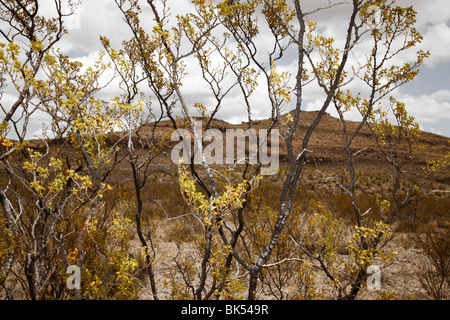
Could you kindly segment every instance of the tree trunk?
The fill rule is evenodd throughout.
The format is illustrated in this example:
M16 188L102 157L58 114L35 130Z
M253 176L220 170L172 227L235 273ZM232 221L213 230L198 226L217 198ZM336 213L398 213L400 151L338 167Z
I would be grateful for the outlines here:
M258 276L260 269L255 269L251 271L250 272L250 276L248 292L248 300L255 300L256 298L256 290L257 286Z
M151 286L153 296L155 300L159 300L157 292L155 279L153 270L152 265L152 259L149 252L149 248L147 242L144 237L142 230L141 223L141 215L143 207L142 199L141 194L141 189L143 185L139 183L138 172L136 167L136 163L131 162L131 166L133 171L133 175L135 187L136 198L137 204L137 208L135 213L137 234L143 247L145 248L145 254L147 266L147 271L149 278Z
M5 216L6 222L6 227L9 232L13 235L14 233L14 220L13 216L11 212L11 208L10 203L3 191L2 189L0 192L0 203L2 207ZM0 286L6 281L7 275L12 266L14 258L14 253L15 253L14 249L13 249L8 252L8 256L5 263L4 264L0 269L0 274L6 275L5 276L1 283L0 281Z

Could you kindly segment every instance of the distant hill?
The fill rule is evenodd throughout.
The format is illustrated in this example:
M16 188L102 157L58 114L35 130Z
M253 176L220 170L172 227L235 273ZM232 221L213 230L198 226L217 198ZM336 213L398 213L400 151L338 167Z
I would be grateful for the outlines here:
M308 148L311 152L307 153L307 163L312 164L341 163L345 162L347 158L342 146L343 142L343 128L340 120L326 113L310 138ZM369 128L365 125L358 134L352 144L352 151L359 153L352 159L356 163L361 163L385 165L385 161L377 146L372 133ZM424 165L426 160L433 160L441 158L450 151L450 139L433 133L422 132L419 143L428 146L426 150L412 161L417 165ZM308 127L317 116L318 111L301 111L300 120L296 130L294 142L294 150L300 153L303 137ZM210 128L218 129L224 132L228 129L248 129L248 123L234 124L218 119L213 119L210 124ZM165 120L159 122L154 133L156 137L160 137L170 132L173 128L171 121ZM179 142L171 142L169 148L163 152L157 161L159 163L170 163L170 149ZM287 148L280 137L280 164L288 163ZM252 121L252 128L256 129L267 128L271 119ZM149 124L141 129L140 135L150 134L154 124ZM347 128L351 133L360 122L346 121ZM36 148L42 148L44 144L39 140L31 140L30 145ZM395 149L395 157L401 158L405 156L407 150ZM51 148L61 147L63 141L50 141ZM204 130L208 121L203 118L202 122ZM280 129L280 120L273 128ZM177 119L177 124L181 125L183 119Z
M311 137L307 148L313 152L308 153L307 158L307 163L327 163L344 162L347 158L342 146L343 142L343 128L340 120L326 113ZM355 152L362 150L352 159L357 163L372 163L385 162L374 139L373 134L367 126L365 125L359 132L352 144L352 151ZM414 163L423 165L426 160L430 160L439 159L450 151L450 139L439 135L426 132L422 132L419 143L428 146L425 152L414 159ZM294 149L300 153L303 137L307 129L317 116L318 111L302 111L296 133L294 143ZM217 119L213 119L210 124L210 128L218 129L223 132L227 129L248 129L248 123L244 121L240 124L232 124L222 120ZM158 125L156 136L161 135L168 132L172 127L171 121L162 121ZM267 128L271 119L265 119L252 121L252 128L256 129ZM280 162L285 164L288 160L286 147L280 137ZM350 133L358 126L359 122L347 121L346 124ZM395 157L404 157L408 150L395 150ZM280 130L280 121L274 127ZM205 128L207 121L203 120L203 128Z

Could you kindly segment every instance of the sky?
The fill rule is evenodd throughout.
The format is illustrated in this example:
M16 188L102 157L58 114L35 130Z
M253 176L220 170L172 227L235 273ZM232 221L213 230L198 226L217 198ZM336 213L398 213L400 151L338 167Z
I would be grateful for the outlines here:
M431 55L422 66L419 74L415 80L397 89L393 94L399 101L405 102L408 112L415 117L422 130L450 137L450 8L448 0L397 0L397 4L401 6L413 5L418 13L416 27L425 39L416 49L430 50ZM58 45L65 54L82 62L86 65L92 64L98 58L98 52L102 49L99 39L100 35L109 37L113 48L120 49L122 41L130 38L130 33L122 18L121 14L113 0L85 0L77 10L76 14L68 20L69 33ZM325 34L332 35L336 40L336 44L343 43L349 14L348 6L342 5L329 10L321 11L311 16ZM216 116L230 122L236 123L246 120L245 110L241 102L235 101L231 97L226 103L227 107L220 110ZM193 70L189 77L190 81L183 86L184 93L193 100L197 97L204 97L208 102L200 72ZM323 92L317 86L305 87L304 100L302 109L309 111L316 110L320 107L323 100ZM270 115L267 106L267 100L263 100L264 92L255 95L253 115L254 119L265 118ZM178 12L187 11L190 5L188 0L168 0L169 6ZM326 5L329 0L302 0L306 11L322 5ZM40 120L45 121L45 119L38 119L32 124L37 133ZM349 113L348 120L356 120L359 115ZM281 67L290 71L289 62ZM115 94L113 87L109 91L104 94ZM153 23L152 18L149 14L148 24ZM358 53L363 55L365 53L362 47ZM403 56L404 62L412 56Z

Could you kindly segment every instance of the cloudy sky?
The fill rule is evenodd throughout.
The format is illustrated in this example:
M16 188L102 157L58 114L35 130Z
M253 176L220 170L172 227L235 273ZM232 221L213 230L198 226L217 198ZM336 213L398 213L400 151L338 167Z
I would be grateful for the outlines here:
M436 133L450 137L450 8L448 0L398 0L397 4L404 6L413 5L418 14L416 28L424 35L424 40L418 49L430 50L431 56L424 64L416 80L398 89L393 95L407 104L407 109L416 119L421 126L423 130ZM113 0L84 0L83 4L79 7L76 15L69 22L69 33L59 45L66 54L81 61L87 65L91 64L97 57L98 52L101 48L99 40L100 35L107 36L111 41L113 47L119 48L122 40L130 38L130 33L123 21L122 17ZM338 44L343 41L349 13L348 9L345 5L313 15L311 18L317 22L324 32L334 36ZM242 104L228 101L233 107L224 108L217 116L232 122L239 122L245 119L245 111ZM302 109L313 110L318 108L323 100L323 95L320 89L313 87L305 89L304 105ZM189 83L183 88L188 95L194 97L202 95L201 75L192 74ZM189 0L168 0L169 6L181 12L189 7ZM264 108L264 101L260 104L256 101L254 113L254 118L263 118L269 115L267 108ZM307 10L329 2L328 0L302 0ZM152 24L150 15L147 23ZM348 115L350 119L357 116Z

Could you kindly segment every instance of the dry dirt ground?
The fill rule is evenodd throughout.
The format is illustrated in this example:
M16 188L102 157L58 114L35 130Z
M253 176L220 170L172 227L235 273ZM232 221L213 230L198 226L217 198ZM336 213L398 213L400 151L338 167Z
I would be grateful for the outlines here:
M373 300L379 298L383 292L391 294L397 299L404 300L423 300L428 298L424 289L417 275L421 261L423 261L424 257L420 249L416 248L407 234L399 233L392 241L387 244L386 249L396 252L396 258L387 265L381 267L380 274L380 288L369 290L365 287L356 298L360 300ZM175 242L169 240L165 235L160 233L156 236L155 241L158 245L156 254L158 259L154 264L155 276L157 280L159 296L163 299L170 299L170 286L164 286L164 280L170 281L172 274L178 269L173 259L177 254L177 247ZM332 285L323 272L317 270L315 283L317 291L323 292L324 299L335 299L336 297L332 289ZM149 300L153 299L147 274L143 271L140 276L141 288L139 299L145 300ZM182 254L187 255L194 252L192 243L187 243L182 248ZM267 299L271 300L276 299L266 289L261 292L259 299ZM136 247L140 246L136 241ZM292 287L294 291L295 282ZM178 281L183 281L180 277Z

